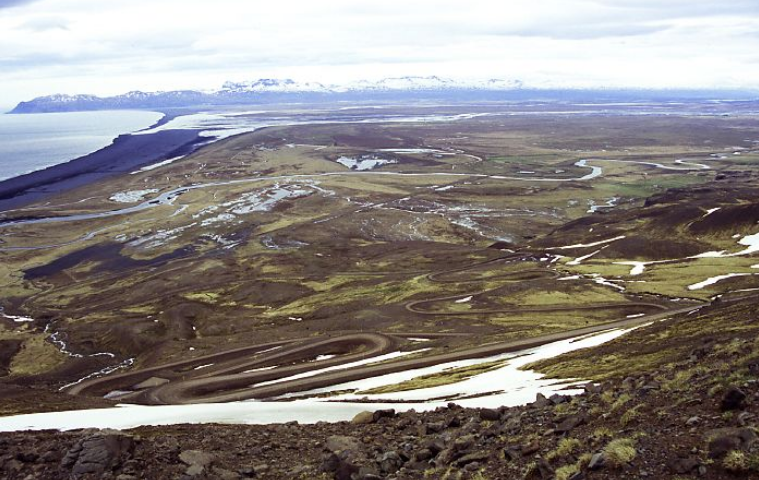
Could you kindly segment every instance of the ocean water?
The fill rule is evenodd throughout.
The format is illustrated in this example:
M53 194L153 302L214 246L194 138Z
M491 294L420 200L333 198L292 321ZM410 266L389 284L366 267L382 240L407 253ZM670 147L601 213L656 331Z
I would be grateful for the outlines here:
M146 128L157 122L164 115L158 112L136 111L99 111L95 112L84 112L8 115L0 115L0 181L53 165L66 162L108 146L117 136Z

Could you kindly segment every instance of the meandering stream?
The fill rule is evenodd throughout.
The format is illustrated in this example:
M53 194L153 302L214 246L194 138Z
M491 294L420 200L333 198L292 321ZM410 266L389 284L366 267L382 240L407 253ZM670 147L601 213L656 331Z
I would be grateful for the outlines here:
M250 183L272 181L281 181L285 182L295 180L342 176L386 176L409 177L453 177L460 178L464 177L516 181L539 182L560 182L587 181L600 177L603 173L603 168L588 164L589 160L585 159L576 162L574 166L590 168L591 172L580 177L568 178L544 177L545 178L492 175L472 173L450 173L446 172L412 173L374 171L359 171L329 172L314 174L300 174L273 176L263 176L217 182L212 182L179 187L160 194L153 198L132 206L110 211L30 219L12 220L0 224L0 228L9 226L35 224L82 221L125 215L142 211L164 205L171 205L181 195L193 190Z

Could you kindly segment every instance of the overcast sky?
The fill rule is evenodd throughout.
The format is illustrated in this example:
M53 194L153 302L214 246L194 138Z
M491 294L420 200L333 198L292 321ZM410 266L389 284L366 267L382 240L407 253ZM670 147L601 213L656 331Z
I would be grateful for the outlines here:
M459 78L489 78L520 79L529 85L759 88L759 0L277 0L273 1L239 0L0 0L0 105L9 106L24 99L51 93L77 93L114 94L137 89L148 91L186 88L217 89L224 81L276 77L332 82L409 75L435 75Z

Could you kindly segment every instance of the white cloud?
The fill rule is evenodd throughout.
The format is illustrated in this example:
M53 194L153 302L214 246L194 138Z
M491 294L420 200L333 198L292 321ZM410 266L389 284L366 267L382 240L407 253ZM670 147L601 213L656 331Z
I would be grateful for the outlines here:
M132 89L213 88L226 79L245 79L263 76L287 76L325 81L411 74L490 78L518 78L533 84L581 85L759 87L759 2L739 0L724 1L644 0L469 0L365 1L347 0L252 2L217 0L212 3L193 0L39 0L35 2L13 1L13 8L0 8L0 105L38 95L56 92L112 94Z

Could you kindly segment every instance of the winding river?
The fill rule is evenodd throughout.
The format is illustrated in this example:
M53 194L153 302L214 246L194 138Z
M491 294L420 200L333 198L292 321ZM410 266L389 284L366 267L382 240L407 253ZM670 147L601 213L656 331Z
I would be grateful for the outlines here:
M295 179L309 179L342 176L387 176L410 177L461 177L538 182L559 182L588 181L603 175L602 167L588 165L588 160L581 160L575 163L576 166L590 168L591 172L581 177L573 178L546 178L520 177L467 173L445 173L441 172L419 173L386 172L364 171L328 172L316 174L302 174L275 176L263 176L217 182L213 182L179 187L163 193L151 199L129 207L102 212L6 221L0 223L0 228L10 226L81 221L119 216L143 211L163 205L171 205L181 195L193 190L233 185L271 181L289 181Z

